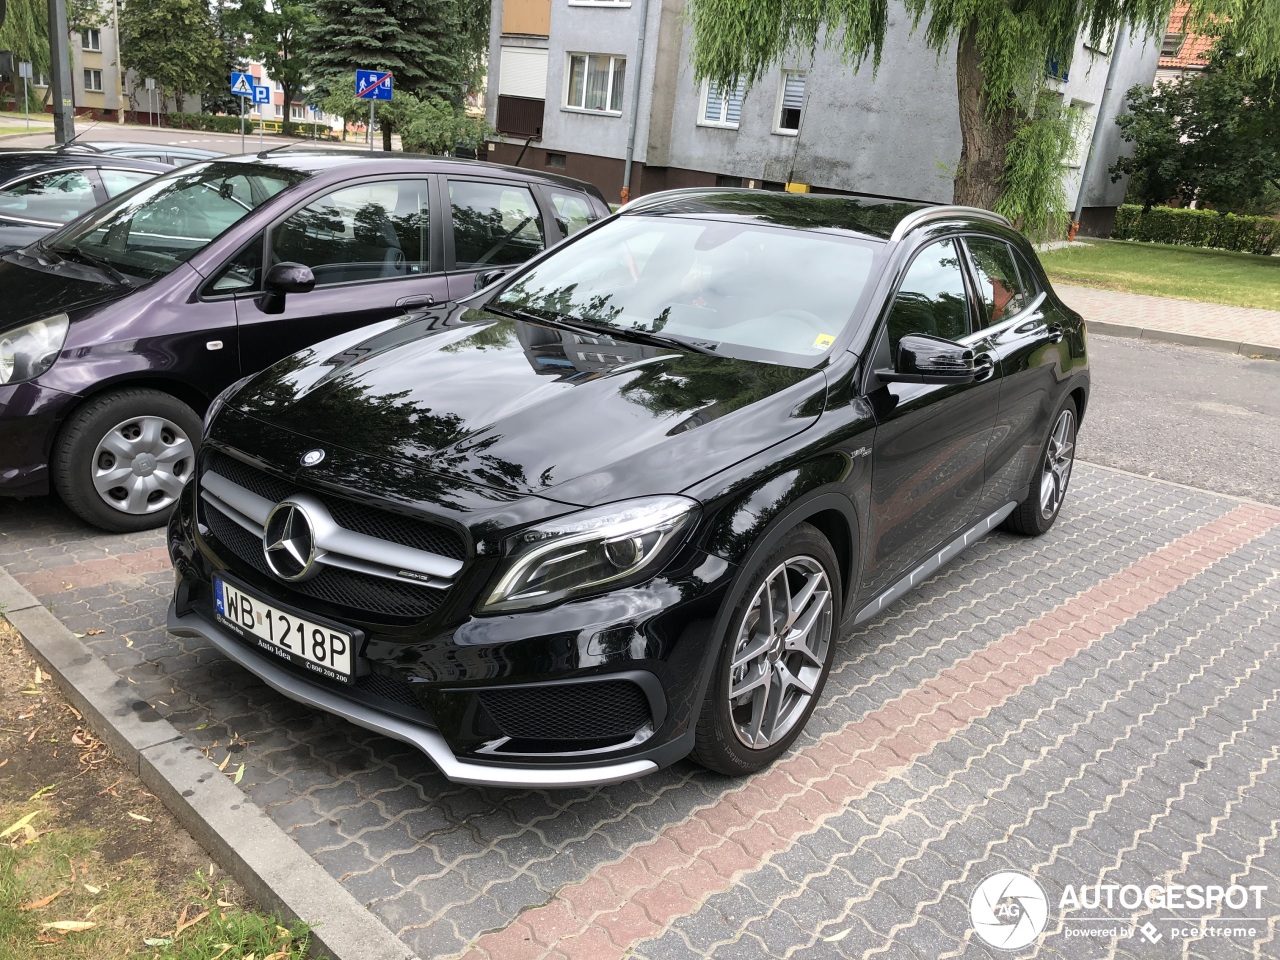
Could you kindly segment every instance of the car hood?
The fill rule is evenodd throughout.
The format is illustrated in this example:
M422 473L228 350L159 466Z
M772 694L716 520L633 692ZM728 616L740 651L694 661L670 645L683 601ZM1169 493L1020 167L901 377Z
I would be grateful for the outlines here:
M251 417L326 445L519 494L537 494L567 503L586 505L644 493L676 492L811 426L820 415L826 386L823 372L625 343L591 343L571 333L471 310L450 321L441 316L408 321L355 344L348 336L289 357L252 380L233 397L231 405Z
M61 265L55 270L25 266L21 261L30 259L21 254L13 253L0 258L0 287L5 301L0 306L0 333L58 313L71 312L105 302L117 300L131 292L131 288L122 286L74 265Z

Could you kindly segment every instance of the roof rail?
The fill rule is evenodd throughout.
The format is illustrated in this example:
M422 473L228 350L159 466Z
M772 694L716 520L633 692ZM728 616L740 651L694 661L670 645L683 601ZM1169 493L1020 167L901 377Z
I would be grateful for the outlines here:
M970 217L988 220L1005 226L1013 227L1007 218L992 211L981 208L958 205L937 205L914 211L898 222L889 238L890 242L899 241L910 231L930 221L960 217Z
M641 210L670 201L713 194L740 193L757 193L761 191L743 187L721 187L706 186L698 187L677 188L648 194L630 201L619 208L617 212Z

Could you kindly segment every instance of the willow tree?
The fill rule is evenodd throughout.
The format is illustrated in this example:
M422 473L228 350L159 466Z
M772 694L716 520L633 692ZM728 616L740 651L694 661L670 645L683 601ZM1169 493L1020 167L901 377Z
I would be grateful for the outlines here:
M1060 179L1060 159L1051 146L1063 136L1062 119L1043 109L1047 62L1071 53L1081 33L1095 46L1107 47L1123 21L1138 35L1162 36L1176 0L900 0L907 10L912 32L941 56L954 49L962 144L953 188L954 202L1001 210L1023 220L1044 221L1050 190L1038 189L1028 179ZM830 47L852 66L879 65L887 28L890 0L689 0L694 44L693 63L697 79L732 88L737 81L757 82L784 54ZM1280 0L1191 0L1189 30L1230 19L1240 51L1260 73L1280 61Z
M32 62L35 74L42 75L49 73L50 53L46 2L42 0L9 0L6 19L0 22L0 50L12 51L14 62ZM15 73L11 82L15 93L14 100L18 102L22 84ZM29 90L33 98L32 105L38 105L38 99L34 99L34 90Z

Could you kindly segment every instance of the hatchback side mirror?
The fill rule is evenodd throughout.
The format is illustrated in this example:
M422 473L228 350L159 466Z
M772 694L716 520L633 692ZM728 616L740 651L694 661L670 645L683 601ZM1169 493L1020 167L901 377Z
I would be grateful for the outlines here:
M307 293L313 289L316 281L311 268L302 264L291 262L283 262L273 265L267 272L264 284L264 293L258 300L258 306L266 314L279 314L283 312L287 293Z
M478 291L486 287L495 282L509 272L505 269L493 269L478 273L475 278L474 285L474 290Z
M884 383L896 382L936 384L973 382L976 378L975 356L972 349L952 341L926 334L910 334L901 338L898 345L897 360L893 370L877 370L877 377Z

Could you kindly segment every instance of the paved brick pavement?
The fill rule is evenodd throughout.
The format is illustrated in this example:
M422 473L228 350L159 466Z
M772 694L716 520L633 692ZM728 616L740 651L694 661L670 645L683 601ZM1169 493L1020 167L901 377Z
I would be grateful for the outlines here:
M684 763L634 783L565 792L487 790L451 785L411 749L284 700L198 642L167 637L161 626L170 584L157 533L115 538L88 532L51 501L0 502L0 556L8 570L46 603L89 643L136 691L219 763L230 749L246 766L243 791L421 956L482 958L903 957L1002 956L972 930L968 903L980 881L999 869L1021 870L1038 880L1048 897L1047 928L1022 954L1076 957L1280 957L1280 658L1280 511L1080 464L1062 520L1040 541L995 533L843 644L824 700L795 751L759 777L733 782ZM1164 908L1058 906L1066 887L1099 884L1266 885L1248 911L1219 904L1179 916ZM1130 934L1149 921L1157 940L1080 935L1114 926ZM1188 939L1174 929L1188 926L1235 934Z
M1097 332L1137 335L1150 339L1166 339L1190 343L1217 341L1217 346L1248 355L1262 355L1280 358L1280 292L1276 292L1277 310L1269 310L1157 297L1054 283L1054 289L1065 302L1094 324Z

